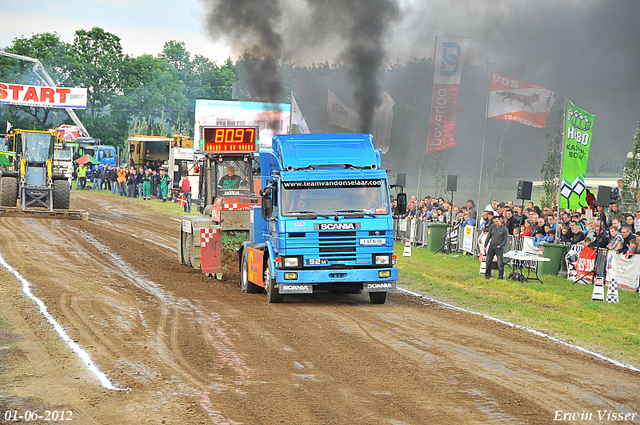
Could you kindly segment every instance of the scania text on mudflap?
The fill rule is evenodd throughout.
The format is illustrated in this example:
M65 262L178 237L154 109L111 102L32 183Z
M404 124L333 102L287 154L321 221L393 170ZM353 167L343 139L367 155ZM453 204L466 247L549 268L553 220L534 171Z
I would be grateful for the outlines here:
M323 291L368 292L372 303L381 304L386 301L387 292L394 291L398 275L393 247L393 227L387 173L381 169L381 150L375 150L371 134L303 134L274 136L271 149L261 149L260 155L262 205L251 207L250 222L250 240L242 244L239 255L242 292L266 292L268 302L282 302L284 294L296 294ZM406 208L406 194L400 192L397 203L402 211Z

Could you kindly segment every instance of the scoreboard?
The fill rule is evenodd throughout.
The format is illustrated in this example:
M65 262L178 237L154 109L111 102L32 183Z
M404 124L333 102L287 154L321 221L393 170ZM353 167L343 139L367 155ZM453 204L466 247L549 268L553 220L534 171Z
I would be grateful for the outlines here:
M202 134L203 148L203 153L245 153L257 151L257 145L258 127L201 127Z

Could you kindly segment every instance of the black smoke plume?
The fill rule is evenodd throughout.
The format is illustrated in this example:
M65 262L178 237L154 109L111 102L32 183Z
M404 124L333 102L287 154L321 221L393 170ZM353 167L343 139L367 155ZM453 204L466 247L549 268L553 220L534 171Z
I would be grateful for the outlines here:
M359 115L359 126L361 132L372 132L375 109L382 103L380 81L380 75L384 67L387 56L385 49L385 42L389 36L391 26L400 19L400 11L397 1L393 0L310 0L309 5L312 12L307 27L320 41L325 37L329 38L336 32L342 33L342 42L345 46L340 56L341 61L350 66L349 77L355 86L354 97Z
M277 31L282 13L280 0L208 0L203 3L208 7L207 18L207 29L214 38L225 38L231 46L236 46L235 50L243 56L242 76L247 85L251 98L255 100L274 102L278 101L284 90L282 83L278 77L278 62L282 55L284 43L282 37Z

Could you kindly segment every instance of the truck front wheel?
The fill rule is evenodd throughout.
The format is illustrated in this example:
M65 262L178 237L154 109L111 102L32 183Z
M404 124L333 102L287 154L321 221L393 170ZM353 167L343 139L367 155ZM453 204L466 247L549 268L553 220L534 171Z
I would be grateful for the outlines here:
M268 303L281 303L283 300L283 296L278 292L278 288L275 287L276 283L271 277L271 265L269 261L267 261L267 266L265 270L264 275L265 289Z
M387 292L370 292L369 294L371 303L374 304L383 304L386 302Z

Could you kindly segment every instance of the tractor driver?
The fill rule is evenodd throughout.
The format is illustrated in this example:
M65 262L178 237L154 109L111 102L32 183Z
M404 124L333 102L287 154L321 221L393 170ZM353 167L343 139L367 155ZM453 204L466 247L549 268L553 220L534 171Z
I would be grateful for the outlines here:
M227 168L227 175L223 176L220 180L218 184L220 188L227 189L237 189L243 181L241 177L235 174L235 169L232 165Z

